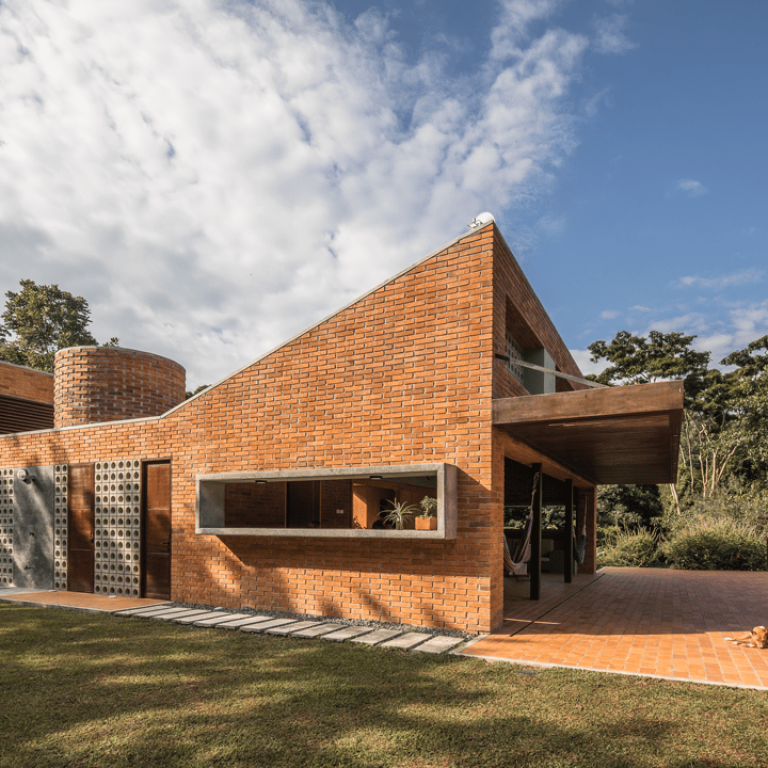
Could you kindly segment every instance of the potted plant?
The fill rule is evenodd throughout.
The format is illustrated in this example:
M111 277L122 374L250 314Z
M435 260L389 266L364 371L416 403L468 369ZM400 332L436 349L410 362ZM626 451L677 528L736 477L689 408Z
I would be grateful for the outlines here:
M416 505L411 505L400 502L391 502L393 509L389 510L383 521L385 525L393 527L397 530L402 530L407 519L414 515L417 509Z
M420 503L422 513L415 518L415 526L417 530L437 530L437 520L436 516L437 510L437 499L433 497L425 496Z

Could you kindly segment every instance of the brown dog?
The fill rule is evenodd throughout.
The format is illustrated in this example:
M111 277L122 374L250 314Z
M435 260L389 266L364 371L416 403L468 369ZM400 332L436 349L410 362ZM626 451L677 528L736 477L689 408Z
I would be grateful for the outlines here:
M731 641L738 645L743 645L750 647L763 649L768 648L768 629L764 626L757 626L752 631L733 638L723 638L727 641Z

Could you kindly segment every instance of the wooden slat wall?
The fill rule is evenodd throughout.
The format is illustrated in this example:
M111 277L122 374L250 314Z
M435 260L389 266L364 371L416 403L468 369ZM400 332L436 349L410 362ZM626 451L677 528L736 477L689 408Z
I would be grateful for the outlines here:
M36 402L4 395L0 395L0 434L6 434L45 429L52 429L54 425L54 410L52 404Z

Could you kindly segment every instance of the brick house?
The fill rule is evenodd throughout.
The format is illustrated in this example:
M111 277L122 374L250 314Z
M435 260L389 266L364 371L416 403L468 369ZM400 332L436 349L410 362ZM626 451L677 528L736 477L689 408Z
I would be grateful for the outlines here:
M158 596L180 601L385 621L486 632L502 624L504 581L502 565L504 505L528 504L537 472L536 506L559 503L587 535L586 557L579 571L595 571L595 488L598 483L675 481L683 389L678 383L590 389L493 222L457 239L319 323L185 402L183 369L167 359L128 350L93 348L62 350L55 361L55 428L0 436L0 586L36 586L111 594ZM426 496L438 500L435 530L381 528L380 513L396 502L416 504ZM532 594L540 587L541 533L533 535Z

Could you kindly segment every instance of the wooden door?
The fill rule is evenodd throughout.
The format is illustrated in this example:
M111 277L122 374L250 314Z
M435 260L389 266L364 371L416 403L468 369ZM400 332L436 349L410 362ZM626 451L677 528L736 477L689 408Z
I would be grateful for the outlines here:
M287 528L308 528L317 527L319 523L319 481L297 481L288 483L287 494Z
M68 473L68 514L67 587L68 591L94 593L95 531L95 517L94 494L95 473L93 465L70 465Z
M171 499L170 462L158 462L143 464L143 508L142 513L143 545L142 592L145 597L159 599L170 599L171 593Z

